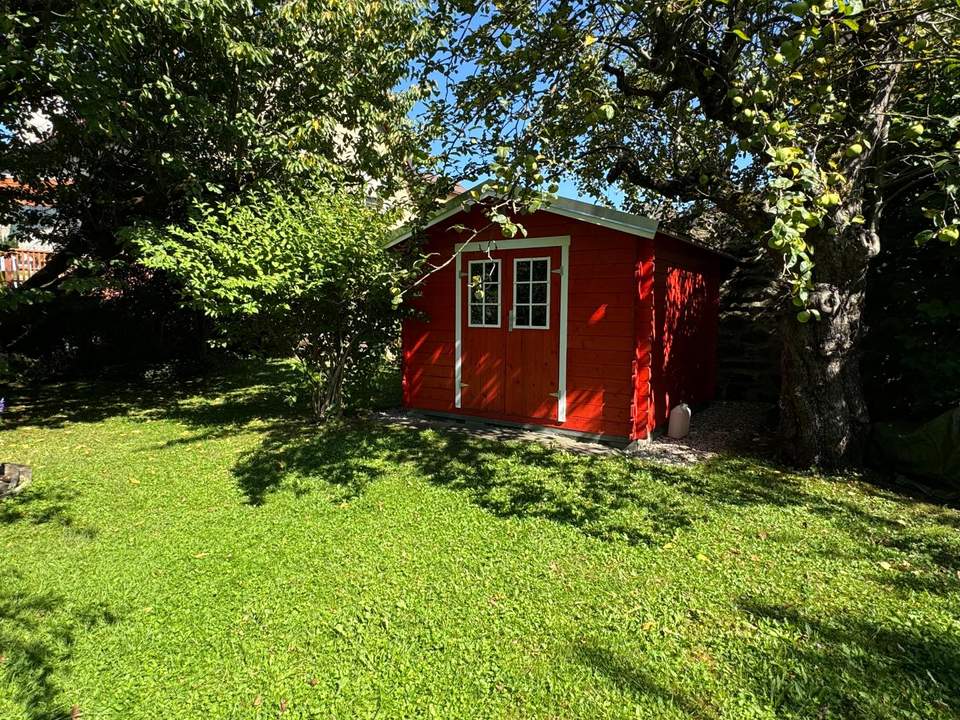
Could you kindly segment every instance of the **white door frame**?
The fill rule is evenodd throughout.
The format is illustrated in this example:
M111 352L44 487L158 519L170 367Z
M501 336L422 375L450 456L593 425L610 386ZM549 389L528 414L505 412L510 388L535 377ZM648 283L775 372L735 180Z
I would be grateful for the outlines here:
M454 392L455 408L460 409L462 405L462 282L461 259L464 252L550 248L559 247L561 251L561 258L559 271L560 279L559 341L558 356L558 400L557 423L563 423L566 419L566 395L568 302L569 280L569 254L570 236L553 236L549 237L472 242L456 244L455 251L455 383ZM503 291L503 280L501 276L501 294Z

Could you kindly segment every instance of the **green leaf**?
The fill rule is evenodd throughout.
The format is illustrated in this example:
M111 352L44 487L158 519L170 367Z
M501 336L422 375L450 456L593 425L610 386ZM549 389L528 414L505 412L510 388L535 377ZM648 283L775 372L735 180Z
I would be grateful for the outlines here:
M925 127L922 123L918 122L909 126L906 133L908 138L914 139L919 137L923 135L925 131Z
M937 238L942 241L952 245L956 244L960 238L960 226L956 225L951 225L940 229L937 233Z
M833 207L839 205L841 201L841 198L839 194L835 192L827 192L818 197L816 203L822 207Z

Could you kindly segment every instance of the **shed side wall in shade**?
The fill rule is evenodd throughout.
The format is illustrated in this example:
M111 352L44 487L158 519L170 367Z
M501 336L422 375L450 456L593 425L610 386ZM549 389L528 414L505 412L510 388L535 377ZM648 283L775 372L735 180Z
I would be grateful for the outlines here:
M714 398L716 384L716 351L720 280L724 271L722 263L709 254L669 236L658 233L655 240L653 289L655 334L652 363L652 388L654 404L654 426L664 425L668 420L670 410L678 404L696 405Z

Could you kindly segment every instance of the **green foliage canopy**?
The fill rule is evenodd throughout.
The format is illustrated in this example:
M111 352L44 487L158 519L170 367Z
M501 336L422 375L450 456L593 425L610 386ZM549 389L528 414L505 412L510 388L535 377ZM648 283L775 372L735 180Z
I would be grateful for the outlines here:
M568 0L465 2L442 2L437 15L444 41L426 73L441 91L425 116L447 140L442 162L458 156L471 174L493 176L489 184L508 194L540 187L569 173L578 178L584 190L603 197L611 182L619 184L631 206L667 216L704 207L719 209L747 232L764 237L782 258L803 320L819 312L812 299L816 258L852 234L866 255L876 255L876 227L885 201L894 194L921 188L932 226L920 237L957 243L960 129L960 27L950 3L934 0L784 2L779 0L745 3L717 0L682 2L572 2Z
M738 2L734 0L639 1L509 0L498 2L440 1L436 17L442 42L424 72L437 91L425 114L426 121L446 142L436 164L491 178L486 185L522 208L541 202L543 186L571 174L584 190L602 197L612 183L625 193L627 208L669 219L690 215L721 220L706 228L706 235L747 237L769 246L782 266L785 289L793 301L781 334L781 425L784 451L796 464L847 467L859 464L869 421L859 370L868 269L880 250L880 225L885 208L892 202L921 204L930 223L918 239L958 243L960 170L960 29L955 2L940 0L823 0Z
M407 115L415 94L398 90L410 70L410 61L433 41L414 2L390 0L375 3L323 0L84 0L79 2L56 1L5 3L0 11L0 127L0 168L25 186L0 193L0 223L15 219L22 233L52 240L64 250L37 283L43 285L80 258L129 261L125 246L118 242L117 229L143 222L179 222L193 202L238 193L265 179L294 187L318 173L340 184L359 185L374 177L388 192L401 183L419 142ZM28 221L23 216L23 199L56 207L56 214L40 214Z
M385 249L392 218L369 207L361 193L333 192L322 183L296 196L268 186L214 205L198 204L188 223L159 230L148 228L129 233L147 267L172 273L180 279L190 302L216 321L225 341L245 345L260 343L296 354L316 412L322 418L337 414L343 409L343 384L375 370L389 344L398 336L402 288L411 280L414 270L400 254Z

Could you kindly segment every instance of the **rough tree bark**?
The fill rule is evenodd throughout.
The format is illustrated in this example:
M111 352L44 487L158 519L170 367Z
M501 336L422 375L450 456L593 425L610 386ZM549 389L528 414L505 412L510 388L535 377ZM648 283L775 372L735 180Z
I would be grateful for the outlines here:
M844 204L835 211L832 226L844 229L831 236L823 234L813 242L817 252L814 270L814 287L808 306L820 312L820 320L798 323L794 307L787 310L782 326L781 387L781 430L783 451L787 459L798 465L842 469L861 465L870 420L860 376L860 352L864 329L863 320L866 298L866 281L870 262L880 251L879 224L884 202L867 187L872 173L853 169L855 187ZM851 223L849 217L866 216L864 223ZM876 138L878 145L886 139L884 130Z
M792 464L837 469L858 466L861 462L869 420L859 369L860 348L862 336L866 273L871 255L861 238L852 237L845 243L848 247L859 245L861 251L847 253L846 259L829 252L818 255L815 286L809 305L820 311L820 321L797 322L795 307L785 311L781 328L782 342L780 410L780 430L784 455Z
M834 211L831 223L834 232L815 238L814 288L808 305L820 312L820 319L804 324L793 319L790 311L782 326L783 346L781 369L781 432L785 456L795 464L834 470L861 466L870 420L859 371L867 274L871 260L880 252L878 228L885 203L876 189L889 135L889 110L894 101L896 84L902 66L893 62L873 94L866 117L871 118L869 150L849 160L845 171L849 181L844 203ZM890 56L899 58L900 49L896 45Z

